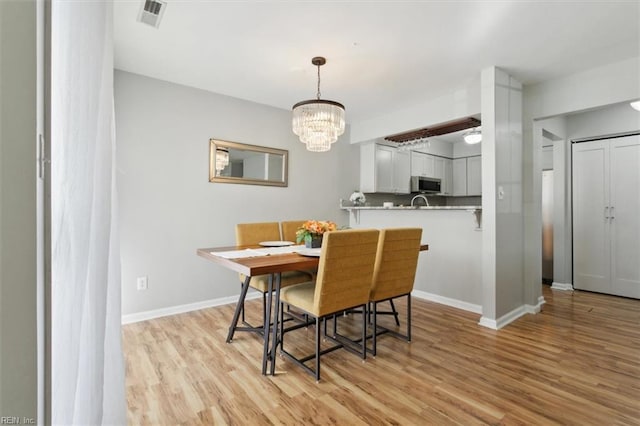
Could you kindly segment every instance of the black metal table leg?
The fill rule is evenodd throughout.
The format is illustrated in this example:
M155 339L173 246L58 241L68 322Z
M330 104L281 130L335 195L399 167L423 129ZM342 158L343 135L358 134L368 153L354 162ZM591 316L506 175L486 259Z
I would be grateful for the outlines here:
M265 375L267 374L267 363L269 356L270 329L269 331L271 312L272 298L273 282L273 274L269 274L267 293L268 295L267 303L265 309L265 314L263 328L264 345L263 349L262 370L262 374ZM277 308L276 310L276 318L277 316ZM274 320L275 324L278 322Z
M276 355L276 351L278 343L278 323L279 319L280 299L281 278L281 274L277 272L275 279L275 300L274 313L273 336L273 340L271 352L271 359L270 374L273 375L275 374Z
M236 306L233 318L231 323L226 341L226 343L230 343L232 341L234 334L239 318L241 311L243 311L245 298L248 290L251 277L247 276L244 281L242 287L240 296Z

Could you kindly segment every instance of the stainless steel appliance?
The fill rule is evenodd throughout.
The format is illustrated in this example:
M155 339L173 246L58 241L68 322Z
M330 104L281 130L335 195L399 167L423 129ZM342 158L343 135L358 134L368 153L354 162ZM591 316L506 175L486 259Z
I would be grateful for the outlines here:
M437 178L426 177L420 176L411 176L411 192L430 193L441 193L441 179Z

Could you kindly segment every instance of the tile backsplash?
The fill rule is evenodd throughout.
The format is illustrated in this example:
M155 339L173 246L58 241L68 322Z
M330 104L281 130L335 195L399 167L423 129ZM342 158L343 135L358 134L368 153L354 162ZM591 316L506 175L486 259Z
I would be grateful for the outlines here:
M382 206L384 202L393 202L395 206L402 205L406 206L410 205L411 199L417 194L394 194L372 193L365 193L366 199L365 205L370 206ZM472 205L482 205L482 196L456 197L449 197L434 195L427 195L427 198L431 206L449 206ZM424 203L420 199L419 203Z

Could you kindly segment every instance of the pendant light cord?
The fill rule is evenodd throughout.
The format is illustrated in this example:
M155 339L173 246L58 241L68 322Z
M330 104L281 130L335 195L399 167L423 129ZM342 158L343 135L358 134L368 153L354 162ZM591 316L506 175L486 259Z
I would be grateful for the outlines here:
M319 101L321 97L320 86L320 65L317 65L317 77L318 81L317 86L317 98Z

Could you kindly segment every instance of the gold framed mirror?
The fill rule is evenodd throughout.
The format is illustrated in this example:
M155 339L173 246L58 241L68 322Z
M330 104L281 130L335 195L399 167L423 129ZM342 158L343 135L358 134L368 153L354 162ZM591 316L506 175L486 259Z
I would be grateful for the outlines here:
M288 187L288 151L279 149L220 140L211 138L210 143L210 158L209 181L215 183L229 183L274 186Z

